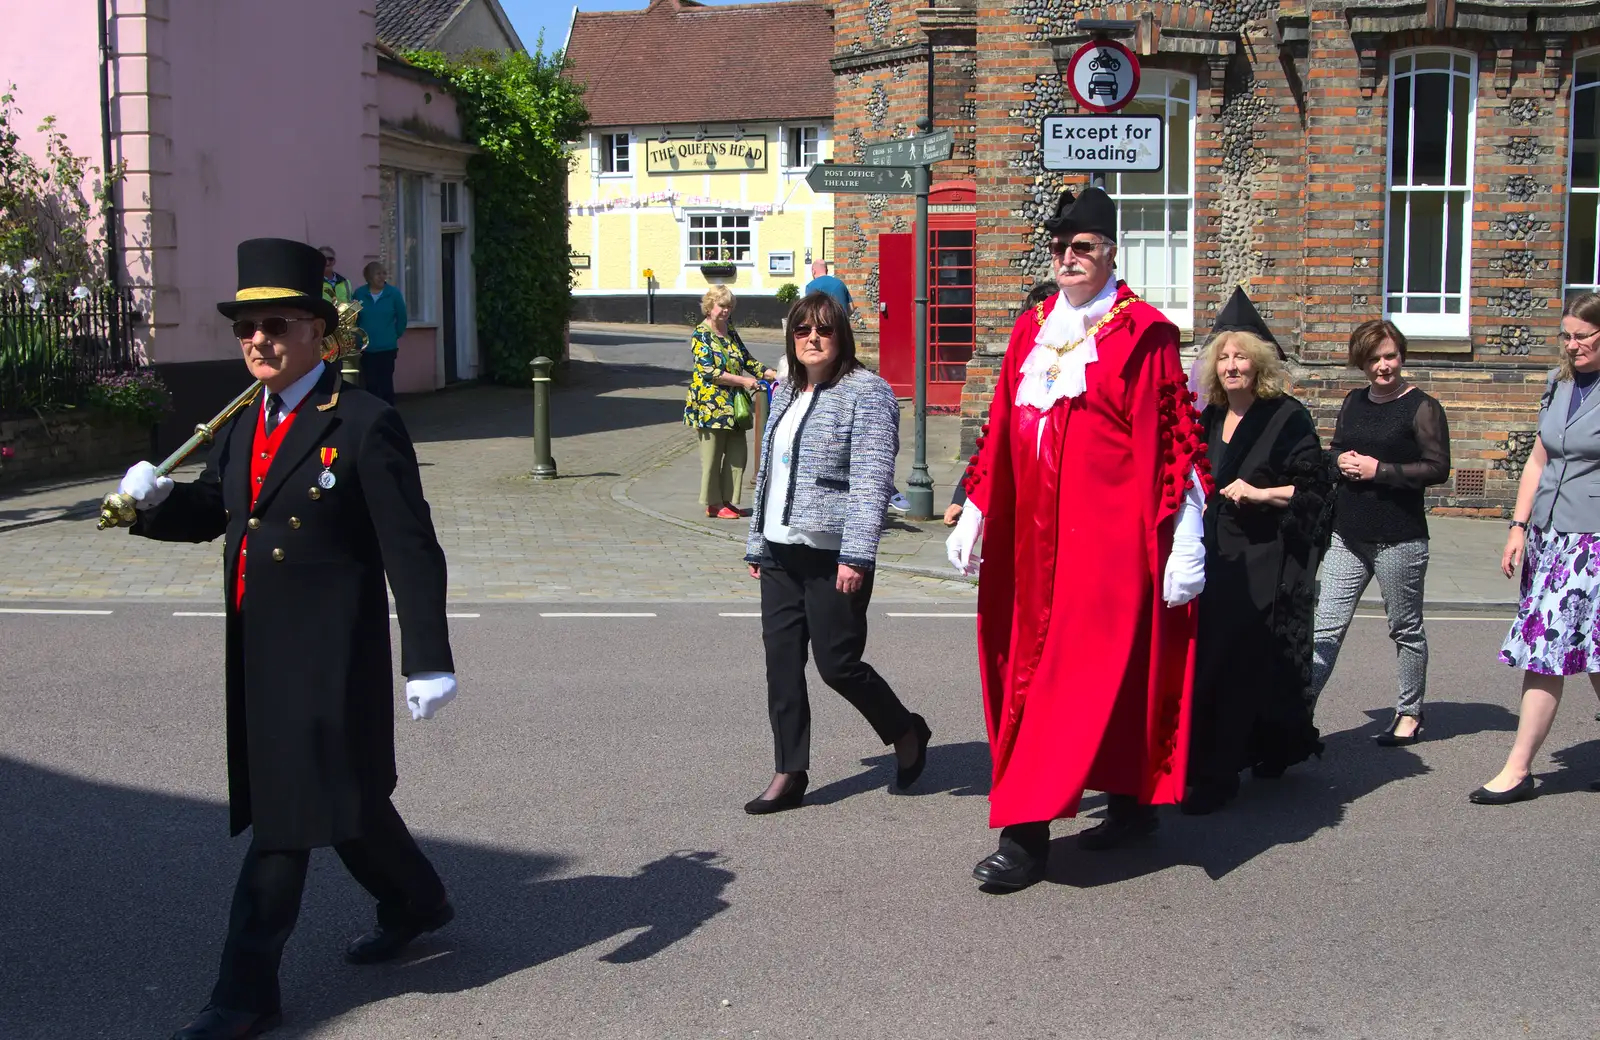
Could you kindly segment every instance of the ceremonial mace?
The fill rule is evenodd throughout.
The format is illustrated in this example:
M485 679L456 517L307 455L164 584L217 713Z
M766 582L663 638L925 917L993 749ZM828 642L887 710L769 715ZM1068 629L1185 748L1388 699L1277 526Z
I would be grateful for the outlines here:
M155 468L156 476L166 476L181 465L198 449L213 442L216 431L252 402L264 384L258 380L240 394L209 421L196 426L192 435L174 452ZM323 360L330 362L357 355L364 349L368 337L356 324L361 305L338 300L334 305L338 313L338 328L323 340ZM132 526L136 516L135 501L130 495L114 491L103 498L97 530Z

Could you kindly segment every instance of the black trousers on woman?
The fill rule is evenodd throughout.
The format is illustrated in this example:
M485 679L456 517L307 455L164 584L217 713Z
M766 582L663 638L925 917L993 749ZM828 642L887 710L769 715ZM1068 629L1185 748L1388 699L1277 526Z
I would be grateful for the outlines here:
M905 735L912 725L911 716L884 679L861 659L867 638L867 613L875 574L867 571L860 591L847 595L836 590L838 558L837 552L768 542L773 564L762 567L760 583L770 719L776 743L776 772L789 773L808 770L811 715L805 675L808 643L814 650L817 669L824 682L859 710L886 746Z

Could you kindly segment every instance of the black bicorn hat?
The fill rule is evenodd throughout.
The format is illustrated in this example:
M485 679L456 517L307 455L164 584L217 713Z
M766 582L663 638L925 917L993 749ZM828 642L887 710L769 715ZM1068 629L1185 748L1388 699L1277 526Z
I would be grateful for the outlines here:
M1222 333L1243 331L1257 335L1276 349L1280 360L1287 360L1287 355L1259 313L1242 286L1236 286L1231 296L1219 313L1213 326L1211 334L1213 338Z
M1044 224L1048 231L1056 235L1086 232L1097 234L1113 242L1117 240L1117 214L1115 204L1104 190L1095 185L1083 191L1075 200L1057 210L1057 214ZM1064 193L1063 202L1070 198L1070 193Z
M238 289L234 299L217 303L218 311L231 320L246 308L268 304L278 304L306 311L325 321L325 334L331 334L338 329L339 315L333 304L323 297L324 258L319 250L305 243L282 238L258 238L241 242L237 249Z
M1071 190L1067 189L1062 192L1053 215L1045 219L1043 226L1048 232L1057 233L1064 225L1065 217L1075 202L1075 196Z

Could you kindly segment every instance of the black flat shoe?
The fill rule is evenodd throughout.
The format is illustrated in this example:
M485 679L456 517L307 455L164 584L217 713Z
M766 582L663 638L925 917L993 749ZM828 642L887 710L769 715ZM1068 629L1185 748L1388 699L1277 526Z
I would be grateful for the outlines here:
M374 929L350 943L345 953L345 960L351 964L368 965L389 961L399 955L407 945L422 935L442 928L452 920L455 912L452 905L447 900L433 911L397 925L380 924Z
M918 736L918 753L912 765L897 768L896 785L901 791L909 788L923 773L927 758L927 751L932 735L931 730L922 715L912 714L912 729Z
M802 771L797 774L792 774L783 792L774 799L757 798L746 803L744 807L746 813L753 815L766 815L800 807L808 784L808 774Z
M281 1011L254 1012L223 1008L213 1005L207 1005L195 1020L172 1035L171 1040L245 1040L260 1036L282 1024Z
M1397 736L1396 731L1400 721L1404 716L1396 715L1389 728L1384 732L1379 734L1374 738L1377 745L1387 747L1411 746L1422 740L1423 722L1421 715L1417 716L1417 726L1409 736Z
M973 868L972 874L975 879L994 888L1015 891L1028 887L1042 880L1046 874L1046 857L1035 857L1019 850L1003 849L988 856Z
M1103 851L1131 844L1154 833L1160 823L1152 806L1136 805L1130 808L1108 810L1107 818L1100 823L1078 834L1077 839L1079 846L1086 851Z
M1482 786L1469 794L1469 801L1475 804L1486 805L1504 805L1534 799L1537 795L1537 786L1531 773L1512 788L1502 792L1493 792Z

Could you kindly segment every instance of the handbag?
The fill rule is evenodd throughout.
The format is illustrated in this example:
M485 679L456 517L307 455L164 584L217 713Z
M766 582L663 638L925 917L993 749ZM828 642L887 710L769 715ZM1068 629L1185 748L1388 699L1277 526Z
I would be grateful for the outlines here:
M735 428L744 431L752 429L754 424L754 414L753 405L748 392L743 390L736 390L731 393L731 408Z

